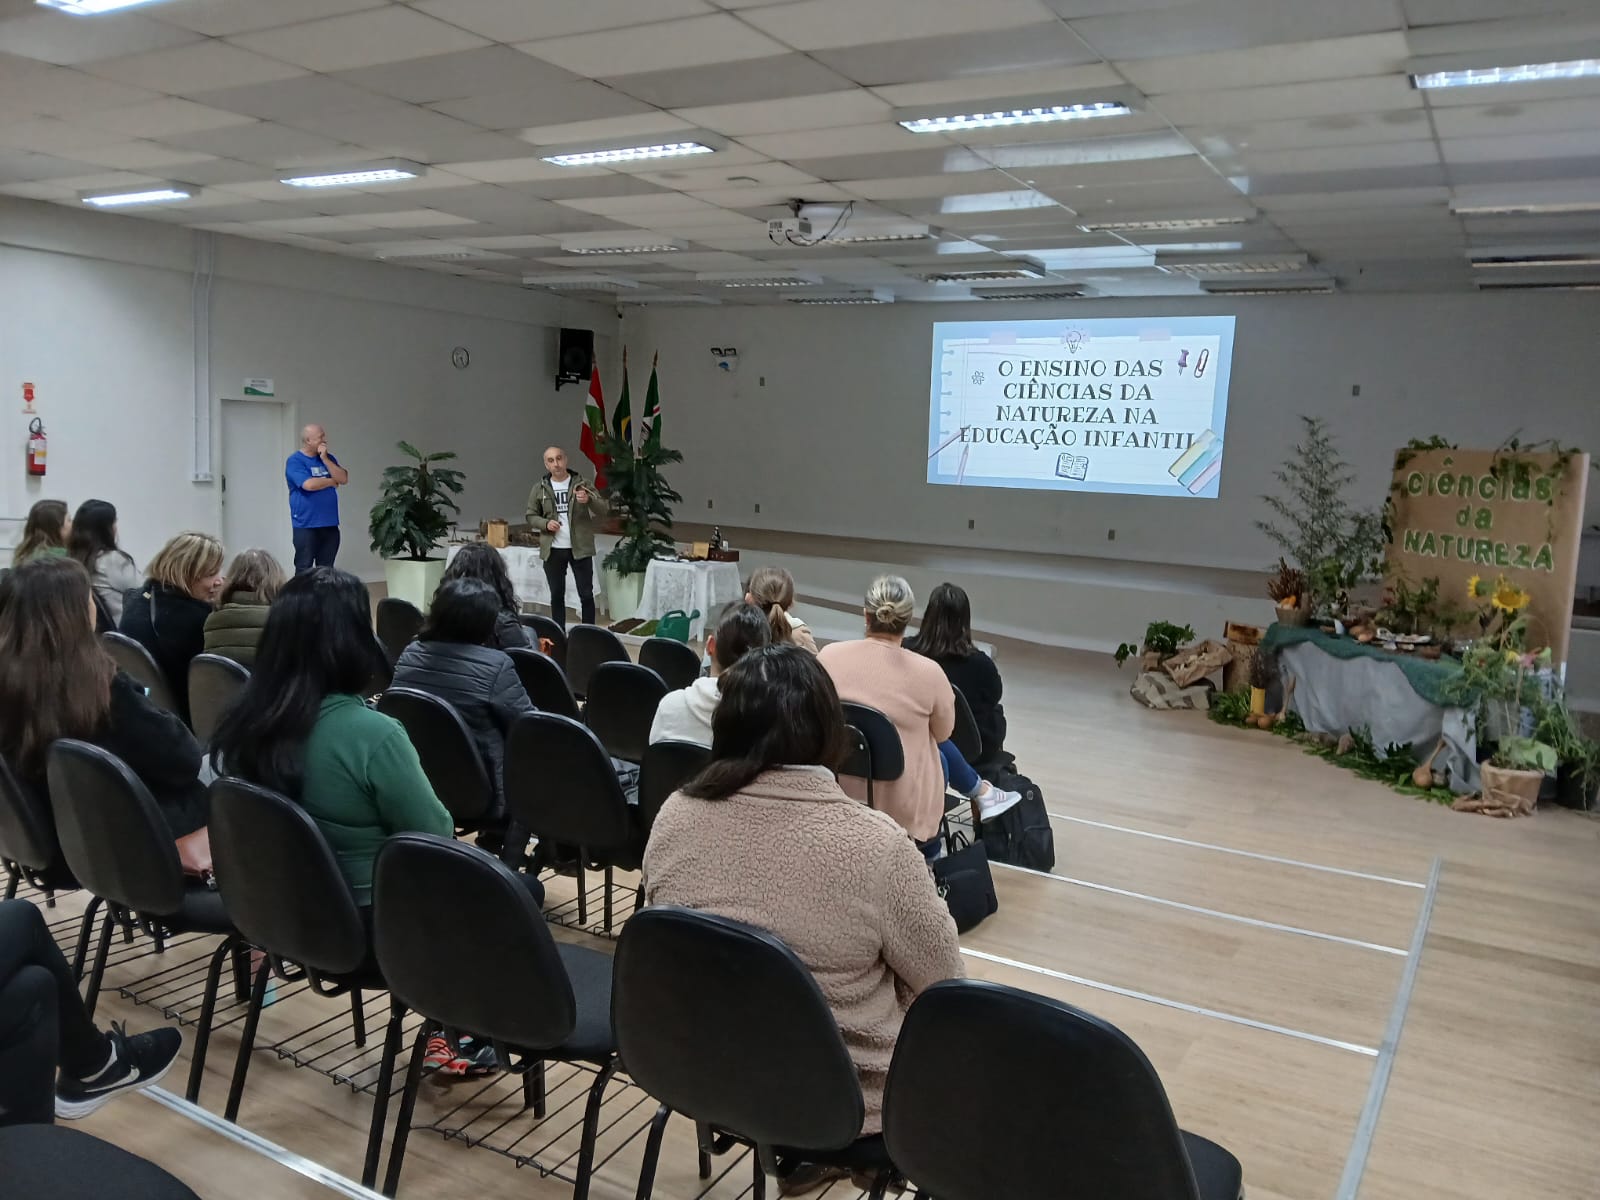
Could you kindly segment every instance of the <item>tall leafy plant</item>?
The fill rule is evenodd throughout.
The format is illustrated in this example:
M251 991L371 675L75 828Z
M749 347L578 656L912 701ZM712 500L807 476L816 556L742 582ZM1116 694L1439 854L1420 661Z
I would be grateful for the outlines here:
M1354 508L1344 494L1355 477L1355 470L1344 461L1322 418L1303 416L1303 438L1273 476L1280 486L1279 493L1260 497L1273 516L1255 523L1306 575L1319 605L1335 606L1344 590L1381 572L1381 557L1385 541L1381 519L1375 510Z
M605 493L613 514L621 523L621 538L602 564L622 575L642 574L653 557L673 554L674 542L670 532L673 526L672 506L684 498L668 484L660 468L683 460L681 452L663 447L657 437L647 437L643 445L636 449L629 440L607 431L603 439L602 452L610 457Z
M436 464L456 459L454 451L424 454L403 440L397 448L414 462L386 468L382 477L382 496L370 513L371 550L385 558L428 559L434 548L446 538L454 515L461 511L453 498L463 490L463 472Z

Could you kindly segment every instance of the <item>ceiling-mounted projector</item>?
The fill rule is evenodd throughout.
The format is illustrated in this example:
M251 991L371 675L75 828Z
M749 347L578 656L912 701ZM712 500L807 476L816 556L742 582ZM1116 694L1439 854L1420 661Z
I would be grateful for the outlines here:
M798 216L793 217L769 219L767 226L769 239L780 242L787 241L791 238L808 239L812 238L813 228L811 220Z

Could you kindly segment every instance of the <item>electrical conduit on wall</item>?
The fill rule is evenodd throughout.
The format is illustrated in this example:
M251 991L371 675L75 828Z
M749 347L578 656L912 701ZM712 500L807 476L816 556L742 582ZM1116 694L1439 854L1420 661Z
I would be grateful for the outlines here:
M193 393L193 463L191 481L197 483L208 483L213 480L212 463L210 356L211 291L214 272L214 236L211 232L195 231L192 291Z

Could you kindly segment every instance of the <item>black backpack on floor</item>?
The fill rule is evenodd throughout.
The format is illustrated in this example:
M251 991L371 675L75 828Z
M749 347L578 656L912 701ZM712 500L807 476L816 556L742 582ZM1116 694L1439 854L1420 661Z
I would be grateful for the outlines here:
M996 788L1022 793L1022 800L1006 812L982 822L982 841L989 860L1046 872L1053 869L1055 862L1053 831L1040 790L1032 780L1015 772L1000 770L988 776Z

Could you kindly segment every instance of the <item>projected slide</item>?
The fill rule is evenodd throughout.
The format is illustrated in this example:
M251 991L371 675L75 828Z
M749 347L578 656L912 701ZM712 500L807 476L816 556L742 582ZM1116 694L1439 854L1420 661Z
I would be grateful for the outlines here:
M1221 478L1234 322L1233 316L938 323L934 325L927 481L938 484L1215 499Z

